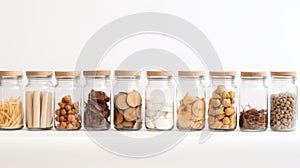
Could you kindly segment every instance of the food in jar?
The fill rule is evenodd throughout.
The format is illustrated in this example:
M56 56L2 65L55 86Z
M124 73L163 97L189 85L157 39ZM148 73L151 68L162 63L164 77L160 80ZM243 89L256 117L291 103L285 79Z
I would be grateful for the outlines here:
M180 100L180 105L178 109L177 110L177 128L183 130L191 129L192 130L196 130L203 129L205 125L205 102L204 98L199 98L194 96L189 93L186 93L182 100Z
M0 100L0 128L7 129L17 129L23 127L23 116L22 103L21 98L15 98L11 97L10 99L4 100Z
M51 128L52 126L53 117L52 112L52 93L47 91L27 91L26 94L26 114L27 128L32 129L44 129Z
M255 108L251 108L250 105L248 110L245 110L245 107L240 113L239 121L239 125L241 129L258 130L265 130L267 127L268 121L268 117L267 110L265 109L261 109L259 110Z
M80 109L79 102L72 102L71 96L67 95L63 97L62 96L61 102L58 103L59 108L55 110L56 118L55 116L56 124L56 128L64 130L64 129L68 129L73 130L82 128L81 127L81 122Z
M109 103L110 101L110 97L106 95L106 93L102 91L91 90L89 94L88 95L88 99L85 103L84 120L84 124L85 128L99 128L108 129L110 125L110 107Z
M115 100L114 111L114 125L116 129L120 130L124 129L129 130L137 130L141 128L142 124L142 118L141 114L142 106L142 99L140 93L137 91L133 90L133 91L127 93L125 92L120 92L116 94L114 100Z
M208 116L209 129L232 130L236 128L237 121L236 118L236 110L234 105L235 103L235 92L233 91L227 91L224 85L219 85L216 90L213 91L212 96L209 101Z
M271 97L271 101L270 124L272 129L277 130L289 130L294 128L296 124L296 116L297 118L296 111L297 104L296 101L297 97L295 93L286 92L284 93L272 94Z

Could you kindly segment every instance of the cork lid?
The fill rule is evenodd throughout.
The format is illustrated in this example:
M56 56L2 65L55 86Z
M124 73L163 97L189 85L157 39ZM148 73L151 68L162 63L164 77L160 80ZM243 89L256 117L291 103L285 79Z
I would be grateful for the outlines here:
M296 72L294 71L271 71L271 76L287 76L296 77Z
M80 76L80 71L55 71L55 76L62 77L60 76L65 76L76 77Z
M115 76L133 76L137 77L141 76L141 72L137 70L116 70L115 72Z
M26 76L39 77L43 77L52 76L53 74L53 72L51 71L26 71Z
M205 73L204 71L178 71L178 75L181 76L185 76L198 77L202 77L206 74Z
M0 71L0 76L5 77L11 76L14 77L21 77L22 75L22 71Z
M167 77L172 76L172 73L168 71L147 71L147 76L169 76Z
M87 71L83 71L83 75L86 76L96 77L97 76L110 76L111 72L110 70L89 70Z
M266 72L261 71L263 72L247 72L243 71L239 74L243 77L266 77Z
M211 73L210 71L210 76L235 76L236 74L236 72L232 71L222 71L224 72L220 71L216 72L217 71L212 71Z

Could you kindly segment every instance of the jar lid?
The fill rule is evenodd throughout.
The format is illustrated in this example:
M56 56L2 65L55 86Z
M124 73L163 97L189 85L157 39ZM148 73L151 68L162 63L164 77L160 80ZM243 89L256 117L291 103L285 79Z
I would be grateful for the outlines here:
M92 70L90 71L83 71L83 75L86 76L96 77L97 76L110 76L111 72L110 70Z
M80 71L55 71L55 76L61 77L62 76L69 76L74 77L72 76L76 77L80 76Z
M216 72L217 71L212 71L211 73L210 71L210 76L235 76L236 74L236 72L232 71L222 71L224 72L220 71Z
M168 71L147 71L147 76L172 76L172 73Z
M178 75L181 76L189 76L193 77L192 76L196 77L200 76L198 77L202 77L206 74L205 73L204 71L178 71Z
M141 76L141 72L137 70L116 70L115 72L115 76L134 76L138 77Z
M41 77L41 76L44 77L52 76L53 74L53 72L51 71L26 71L26 76Z
M271 76L287 76L296 77L296 72L294 71L271 71Z
M261 71L263 72L246 72L244 71L239 74L243 77L265 77L266 76L266 72Z
M4 77L4 76L8 77L6 76L14 76L18 77L22 76L22 71L0 71L0 76Z

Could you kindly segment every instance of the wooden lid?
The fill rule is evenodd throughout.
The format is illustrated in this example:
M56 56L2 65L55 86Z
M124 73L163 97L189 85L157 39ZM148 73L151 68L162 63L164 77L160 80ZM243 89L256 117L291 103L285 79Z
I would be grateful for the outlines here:
M218 72L210 72L210 76L235 76L236 74L236 72L232 71L228 71L220 72L222 71Z
M265 77L266 76L266 72L244 72L246 71L242 72L239 74L243 77Z
M26 71L26 76L52 76L53 74L53 72L51 71Z
M110 76L111 72L110 70L96 70L92 71L93 70L89 71L83 71L83 75L86 76L92 76L90 77L97 76Z
M0 71L0 76L14 76L18 77L22 76L22 71Z
M147 71L147 76L172 76L172 73L168 71Z
M137 70L116 70L115 72L115 76L137 76L135 77L141 76L141 72Z
M271 71L271 76L289 76L296 77L296 72L294 71Z
M73 77L74 76L75 77L80 76L80 71L55 71L55 76L69 76Z
M203 77L205 75L204 71L178 71L178 75L181 76L192 76L197 77L198 76L199 77Z

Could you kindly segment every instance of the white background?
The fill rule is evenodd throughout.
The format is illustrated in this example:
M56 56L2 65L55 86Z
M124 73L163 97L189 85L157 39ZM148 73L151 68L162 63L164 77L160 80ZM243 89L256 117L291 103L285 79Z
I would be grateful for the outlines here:
M22 70L43 69L70 69L74 68L81 49L92 35L103 26L116 19L127 15L142 12L159 12L172 14L187 20L198 27L209 39L218 53L224 68L230 70L294 70L300 73L300 67L297 58L300 54L300 9L300 2L296 0L253 0L249 1L231 0L191 1L167 0L163 1L145 0L110 1L80 0L0 0L0 69L18 69ZM97 146L82 132L67 133L50 131L46 132L29 132L24 130L11 132L0 131L0 167L134 167L161 167L165 166L182 167L190 166L195 167L209 166L216 167L264 167L268 166L277 167L298 167L300 152L300 129L289 133L277 133L269 131L261 133L242 133L238 131L227 133L215 133L205 144L198 144L199 133L191 133L186 139L173 149L161 155L145 159L130 159L117 156L107 152ZM171 45L179 45L170 43L143 42L143 37L131 40L111 52L104 67L114 69L118 60L134 50L131 45L135 44L136 48L144 48L145 46L172 49ZM198 62L193 62L194 57L187 51L181 50L179 56L184 59L189 61L191 67L196 69L203 65ZM152 37L154 42L156 37Z

